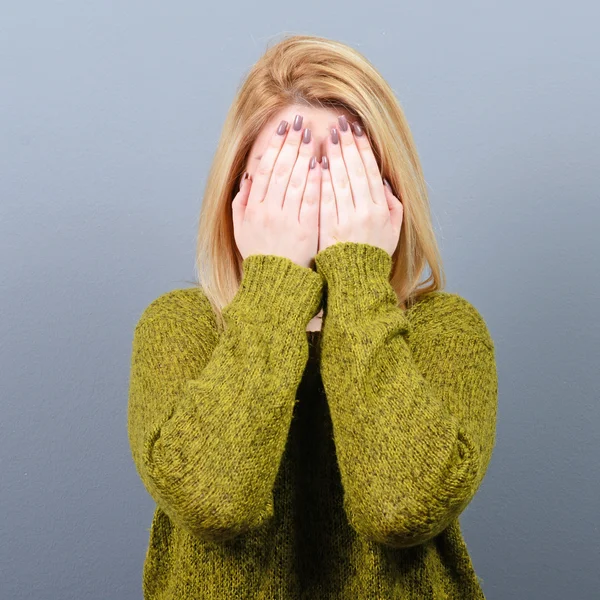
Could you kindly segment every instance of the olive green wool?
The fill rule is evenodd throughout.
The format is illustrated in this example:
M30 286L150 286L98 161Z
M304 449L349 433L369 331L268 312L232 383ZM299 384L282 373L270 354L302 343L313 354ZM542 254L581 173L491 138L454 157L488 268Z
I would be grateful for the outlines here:
M275 255L251 255L244 260L241 287L223 313L228 328L220 334L210 305L200 287L179 289L162 294L144 309L133 335L127 428L134 462L144 486L156 504L142 576L145 600L228 599L269 600L484 599L457 520L477 492L485 475L495 443L497 404L497 377L494 345L482 316L465 298L443 291L429 293L403 312L390 282L392 259L381 247L345 241L326 248L315 256L316 271ZM305 332L308 323L324 303L322 332Z

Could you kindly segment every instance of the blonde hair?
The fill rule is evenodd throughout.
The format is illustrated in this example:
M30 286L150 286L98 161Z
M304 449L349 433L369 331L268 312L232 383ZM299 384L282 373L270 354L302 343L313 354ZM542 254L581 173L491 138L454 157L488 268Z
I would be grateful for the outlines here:
M390 182L395 195L401 199L404 209L400 240L392 259L390 282L396 293L399 307L409 308L423 295L444 288L445 278L441 258L431 222L429 202L424 178L414 141L402 109L391 87L363 55L341 42L310 35L291 35L270 47L254 65L241 85L227 115L206 183L199 219L196 261L197 283L212 306L219 328L226 329L221 311L235 297L243 274L242 259L235 242L231 204L236 194L251 147L262 128L275 114L291 105L344 109L359 119L370 142L382 175ZM418 280L427 262L430 270L430 276L419 284Z

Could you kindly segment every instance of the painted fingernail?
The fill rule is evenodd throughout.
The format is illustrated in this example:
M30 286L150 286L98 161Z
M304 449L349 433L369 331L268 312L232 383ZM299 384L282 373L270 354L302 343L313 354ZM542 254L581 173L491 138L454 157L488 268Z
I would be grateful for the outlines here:
M308 143L310 142L311 138L311 130L308 128L307 127L304 131L303 136L303 143L309 144Z
M357 123L359 122L353 122L352 125L354 132L356 136L361 136L363 135L363 131L362 127Z
M345 116L343 115L342 115L338 117L339 126L342 132L343 131L344 132L348 130L348 122Z
M303 116L301 115L296 115L295 117L293 126L294 130L298 131L301 129L303 120Z
M334 144L338 144L339 140L339 137L338 132L336 128L332 128L331 131L331 135L332 143Z
M322 156L321 163L321 167L324 169L328 169L329 167L329 162L327 157L326 156Z
M310 169L314 169L316 165L316 157L314 156L313 155L310 161L309 166Z
M277 129L277 134L282 135L286 132L288 123L284 120L282 120L279 125Z

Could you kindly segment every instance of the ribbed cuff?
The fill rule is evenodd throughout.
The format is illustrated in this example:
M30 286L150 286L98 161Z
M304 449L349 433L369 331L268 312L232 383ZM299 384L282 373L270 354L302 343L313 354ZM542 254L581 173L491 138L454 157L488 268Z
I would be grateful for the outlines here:
M318 272L323 276L327 289L328 316L332 313L342 317L350 318L363 315L383 307L397 306L397 296L389 281L392 265L392 257L382 248L368 244L351 242L339 242L316 254L315 261Z
M224 311L237 313L245 319L255 324L288 323L304 328L321 307L324 282L322 276L309 268L300 266L289 259L278 255L255 254L247 257L243 262L243 274L237 294Z

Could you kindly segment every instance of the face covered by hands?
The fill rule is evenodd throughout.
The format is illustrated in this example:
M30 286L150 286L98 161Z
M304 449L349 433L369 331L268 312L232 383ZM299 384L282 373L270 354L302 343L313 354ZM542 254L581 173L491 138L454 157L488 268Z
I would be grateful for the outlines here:
M319 230L318 241L315 254L338 242L350 241L371 244L382 248L392 256L399 242L403 216L403 205L383 181L369 140L359 122L349 123L354 117L348 112L341 109L314 107L292 104L275 114L259 133L250 151L245 167L251 180L268 146L273 127L283 119L293 123L297 115L303 115L303 127L309 127L315 141L316 157L319 163L316 167L321 172L321 188L318 226Z

